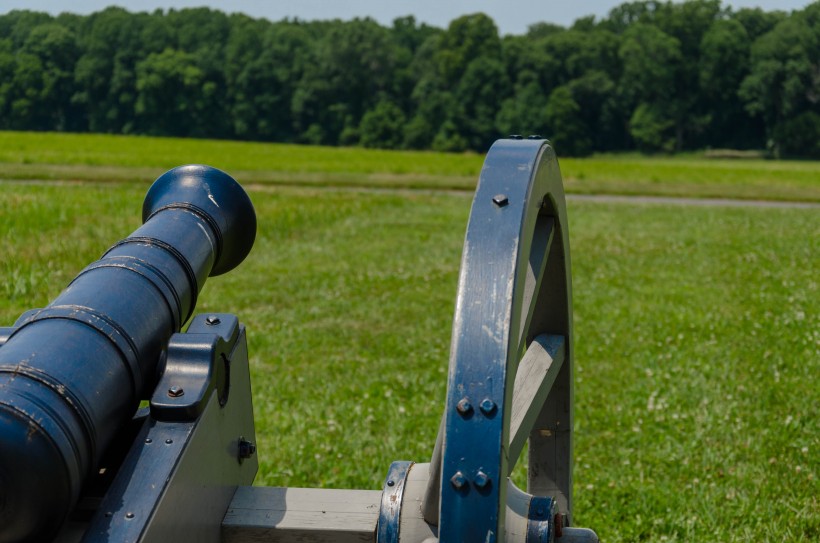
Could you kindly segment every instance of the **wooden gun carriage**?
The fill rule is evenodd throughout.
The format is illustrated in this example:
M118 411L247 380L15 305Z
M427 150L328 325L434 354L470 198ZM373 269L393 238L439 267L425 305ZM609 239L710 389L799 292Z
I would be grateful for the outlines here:
M193 316L197 295L208 276L222 274L239 265L252 248L257 220L249 197L230 175L206 166L183 166L164 174L150 187L143 206L144 225L92 263L47 307L26 312L9 328L0 328L0 541L127 542L375 541L380 542L597 542L593 531L572 527L573 355L570 268L566 207L556 155L547 140L515 137L497 141L486 156L473 203L464 245L453 327L446 404L430 462L395 461L389 466L382 490L344 490L253 487L257 461L245 328L235 315L218 313ZM527 462L527 491L517 488L508 478L518 462Z

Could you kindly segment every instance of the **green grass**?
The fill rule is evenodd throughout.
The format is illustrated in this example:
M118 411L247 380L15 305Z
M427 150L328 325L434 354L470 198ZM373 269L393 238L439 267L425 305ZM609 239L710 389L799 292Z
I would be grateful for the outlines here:
M561 164L568 192L591 194L615 194L654 195L699 198L704 197L773 200L820 201L820 162L804 161L780 161L756 159L743 160L721 159L706 159L699 155L690 155L677 157L649 157L631 154L623 155L602 155L584 159L562 159Z
M576 333L575 513L577 523L597 530L603 541L816 541L820 536L820 386L820 299L817 272L820 267L820 226L816 210L737 209L571 202L570 210ZM253 253L239 269L206 284L199 310L236 312L248 327L261 469L256 482L267 485L378 488L392 460L429 458L445 394L450 329L460 254L471 199L467 194L384 193L304 188L252 190L261 225ZM0 194L4 247L1 263L0 323L12 323L24 309L45 305L82 267L137 227L145 183L63 185L2 183Z
M476 154L368 150L359 148L313 147L296 145L84 134L0 132L0 179L112 181L138 181L153 178L166 169L185 163L206 163L228 171L244 183L259 183L279 185L446 189L473 191L484 158ZM648 157L631 155L602 155L582 159L562 158L561 165L568 192L586 194L622 194L808 201L820 202L820 162L713 159L705 159L702 154L673 157Z

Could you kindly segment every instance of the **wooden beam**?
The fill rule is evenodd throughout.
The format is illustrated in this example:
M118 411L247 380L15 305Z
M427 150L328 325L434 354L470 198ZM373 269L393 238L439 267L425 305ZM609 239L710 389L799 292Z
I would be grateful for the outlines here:
M245 486L238 489L223 520L222 527L222 540L226 543L273 543L278 542L331 543L373 542L379 515L382 491L376 490L346 490L267 487L251 487Z

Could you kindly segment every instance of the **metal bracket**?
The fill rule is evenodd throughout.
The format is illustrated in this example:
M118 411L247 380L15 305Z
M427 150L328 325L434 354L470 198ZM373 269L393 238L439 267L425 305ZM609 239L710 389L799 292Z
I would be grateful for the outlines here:
M253 443L255 439L245 330L232 315L221 315L195 318L187 334L177 334L172 338L165 371L152 400L151 415L144 424L85 532L83 543L99 543L106 541L153 543L172 541L193 541L215 543L221 542L221 522L238 485L251 485L258 466ZM176 386L184 392L176 396L168 393ZM227 402L228 382L232 391Z
M528 515L527 538L527 543L552 543L556 534L555 520L560 517L556 515L556 508L554 500L549 497L544 497L532 496L530 503Z
M237 316L226 314L195 317L186 333L174 334L169 341L164 371L151 400L151 414L154 419L168 422L195 420L203 411L213 391L216 390L220 405L226 405L230 388L230 350L236 342L239 332L239 324Z
M414 462L408 461L396 461L391 464L383 489L380 512L376 534L376 543L399 543L399 526L405 481L408 473Z

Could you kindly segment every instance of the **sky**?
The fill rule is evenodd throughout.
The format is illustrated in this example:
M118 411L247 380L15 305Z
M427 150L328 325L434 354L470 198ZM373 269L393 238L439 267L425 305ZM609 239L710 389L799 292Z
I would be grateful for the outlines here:
M66 11L82 14L88 14L110 5L119 5L131 11L152 11L158 8L178 8L208 6L228 12L242 12L254 17L263 17L274 21L287 17L307 20L340 18L345 20L357 17L370 17L387 26L397 17L413 14L418 21L445 28L451 20L467 13L484 12L496 22L502 34L523 34L531 24L544 21L567 26L580 17L591 15L603 17L614 7L621 4L622 0L349 0L291 0L287 2L276 0L234 0L228 3L209 0L79 0L0 0L0 14L15 9L27 9L55 14ZM759 7L767 11L800 9L812 3L812 0L723 0L723 5L738 9L744 7Z

